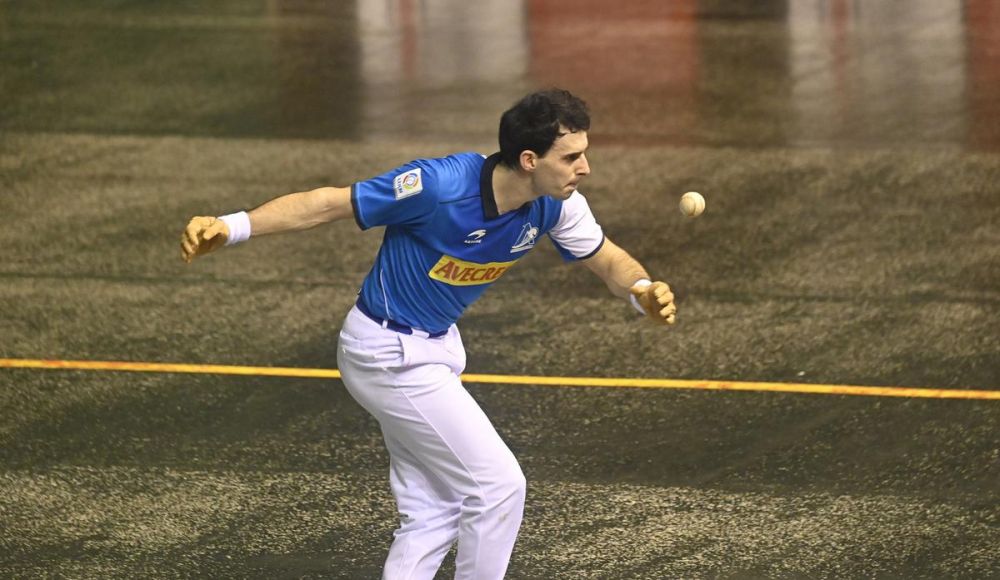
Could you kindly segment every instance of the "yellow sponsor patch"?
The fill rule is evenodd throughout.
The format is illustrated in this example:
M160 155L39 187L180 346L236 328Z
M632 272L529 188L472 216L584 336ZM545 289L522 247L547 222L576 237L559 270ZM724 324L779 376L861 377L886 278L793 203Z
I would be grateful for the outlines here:
M463 261L445 254L431 269L427 274L431 278L454 286L481 285L493 282L506 272L517 261L503 262L492 262L484 264Z

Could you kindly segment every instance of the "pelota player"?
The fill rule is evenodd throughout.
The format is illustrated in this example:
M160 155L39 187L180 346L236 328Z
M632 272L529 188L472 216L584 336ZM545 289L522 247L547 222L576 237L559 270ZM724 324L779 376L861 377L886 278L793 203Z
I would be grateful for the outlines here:
M581 262L603 280L614 294L626 299L657 323L673 324L676 310L668 285L650 280L642 265L605 237L576 185L591 172L586 155L590 118L584 102L564 90L530 93L502 115L499 134L500 152L487 157L472 152L416 161L348 188L327 187L278 197L253 210L219 217L193 217L182 236L182 254L185 261L250 237L311 228L324 223L352 218L362 230L385 225L383 244L339 335L338 364L347 391L379 421L390 457L390 481L401 518L382 573L385 579L431 579L457 539L456 578L481 580L503 578L522 518L526 481L515 458L460 381L466 356L455 321L481 293L531 250L545 233L567 260Z

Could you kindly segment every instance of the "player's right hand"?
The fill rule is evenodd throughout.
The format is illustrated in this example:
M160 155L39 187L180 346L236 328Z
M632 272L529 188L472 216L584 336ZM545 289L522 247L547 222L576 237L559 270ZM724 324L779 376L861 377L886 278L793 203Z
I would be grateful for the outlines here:
M182 259L189 264L194 258L214 251L225 244L230 234L229 229L225 222L214 217L204 216L196 216L190 220L181 237Z
M633 286L630 290L646 313L648 319L657 324L666 325L673 325L676 321L676 306L674 302L674 295L667 283L659 281L655 281L645 286Z

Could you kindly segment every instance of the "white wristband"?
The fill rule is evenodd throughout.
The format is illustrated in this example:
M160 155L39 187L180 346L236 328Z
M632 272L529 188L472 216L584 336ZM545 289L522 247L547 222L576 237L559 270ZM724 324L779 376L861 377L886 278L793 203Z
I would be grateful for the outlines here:
M644 315L646 314L646 311L639 302L635 295L630 293L629 298L632 305L638 312ZM644 278L636 281L632 286L633 287L638 286L642 288L647 287L653 283L648 279Z
M218 218L226 224L229 230L229 236L225 245L228 246L240 243L249 239L251 235L251 223L246 211L224 215Z

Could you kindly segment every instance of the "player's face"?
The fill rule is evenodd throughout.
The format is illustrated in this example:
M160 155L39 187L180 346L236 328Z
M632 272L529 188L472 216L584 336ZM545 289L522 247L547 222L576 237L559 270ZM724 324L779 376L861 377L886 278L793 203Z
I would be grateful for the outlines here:
M538 158L534 174L535 189L536 193L553 197L559 199L567 199L574 191L581 180L590 173L590 166L585 154L589 144L586 131L569 132L562 129L563 136L557 138L553 145L543 157Z

